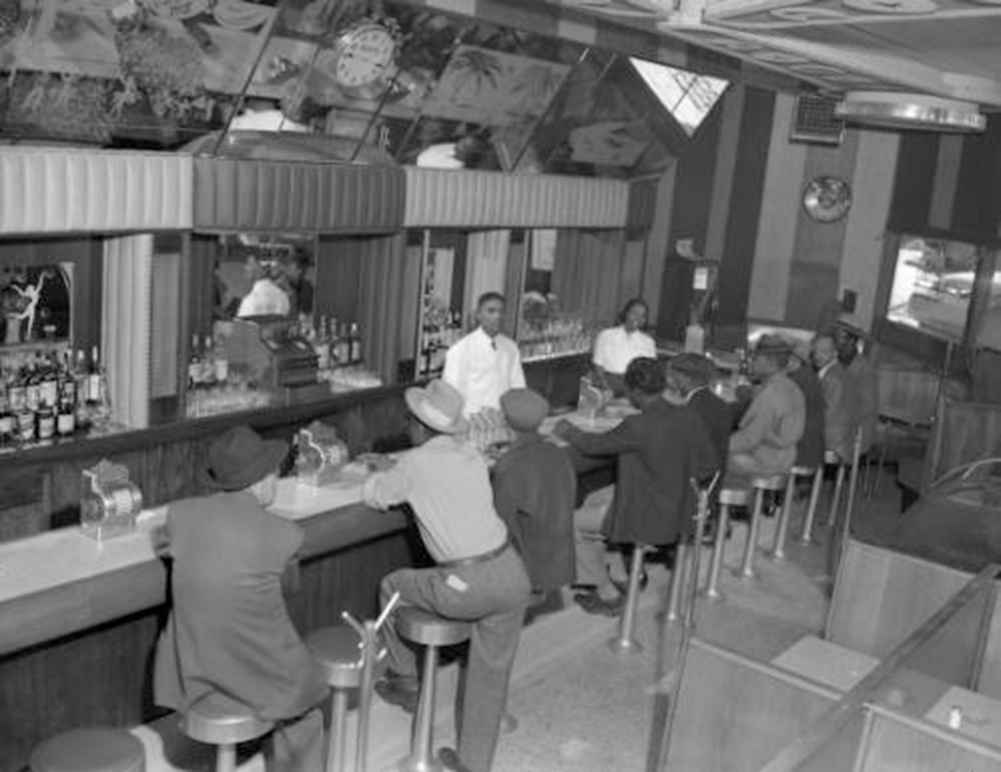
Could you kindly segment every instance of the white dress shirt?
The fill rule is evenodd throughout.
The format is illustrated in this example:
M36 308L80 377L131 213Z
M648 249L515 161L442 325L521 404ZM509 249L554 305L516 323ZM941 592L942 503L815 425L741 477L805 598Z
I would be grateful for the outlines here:
M642 331L627 332L622 325L600 331L596 339L593 356L593 363L608 373L623 375L631 361L638 357L656 358L656 346L653 338Z
M458 390L464 399L464 415L468 417L479 412L485 408L500 409L500 398L508 389L525 387L525 379L521 364L519 351L514 341L500 334L492 338L485 333L482 328L478 328L454 344L447 352L442 379Z
M288 295L270 279L264 278L256 281L251 290L241 301L237 315L239 317L263 316L272 315L287 316L290 310L290 301Z
M477 450L459 438L448 436L436 436L421 446L403 454L393 469L370 476L363 485L363 496L367 505L382 509L404 502L409 503L415 514L423 541L430 555L438 562L454 561L483 554L499 547L507 537L507 529L494 508L493 493L485 460Z

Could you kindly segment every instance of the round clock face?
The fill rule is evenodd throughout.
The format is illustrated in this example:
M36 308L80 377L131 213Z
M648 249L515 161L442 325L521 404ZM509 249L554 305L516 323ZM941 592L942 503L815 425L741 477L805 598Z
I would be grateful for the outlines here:
M338 84L349 89L365 87L381 79L393 63L397 42L387 29L377 24L367 24L345 34L339 42L333 74Z
M820 176L810 181L806 187L803 196L803 205L810 217L819 222L835 222L845 216L851 206L851 193L849 185L845 180L830 176Z

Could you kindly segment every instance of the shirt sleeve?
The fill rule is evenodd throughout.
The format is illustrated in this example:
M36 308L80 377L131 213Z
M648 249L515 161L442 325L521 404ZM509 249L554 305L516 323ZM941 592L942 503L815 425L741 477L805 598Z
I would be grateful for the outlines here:
M444 370L443 368L442 379L465 396L465 391L461 382L462 373L463 369L462 364L463 354L461 342L458 342L450 347L446 352Z
M371 507L384 510L407 501L410 490L409 476L403 462L399 462L396 466L391 469L376 473L367 478L363 486L363 499L366 504Z
M650 336L644 333L642 339L641 337L642 343L641 349L639 356L652 358L656 358L656 345L654 339Z
M511 367L509 375L510 388L524 388L526 383L519 351L516 344L512 342L512 358Z
M597 367L607 370L609 361L607 352L608 342L608 330L603 330L597 334L595 341L592 362Z
M730 437L730 452L749 452L761 444L768 431L771 421L770 411L767 404L768 395L763 390L752 402L741 421L738 430Z
M602 433L587 432L574 427L566 439L574 448L587 455L617 455L623 453L639 451L642 447L642 442L637 423L637 419L642 420L641 416L631 416L623 421L613 430Z

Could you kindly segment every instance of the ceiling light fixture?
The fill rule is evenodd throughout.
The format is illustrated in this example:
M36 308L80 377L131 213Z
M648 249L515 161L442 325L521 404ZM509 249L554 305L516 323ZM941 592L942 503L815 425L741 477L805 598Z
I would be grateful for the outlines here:
M864 91L855 91L846 93L835 109L835 115L849 122L862 125L893 129L936 131L941 132L982 132L986 126L986 119L975 103L911 93Z

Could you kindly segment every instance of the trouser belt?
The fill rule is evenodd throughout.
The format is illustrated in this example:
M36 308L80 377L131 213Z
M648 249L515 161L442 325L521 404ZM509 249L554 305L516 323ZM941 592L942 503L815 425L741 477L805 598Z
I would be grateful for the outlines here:
M511 544L510 535L504 539L504 540L498 547L487 552L469 557L451 561L443 561L438 564L439 568L453 569L465 567L489 561L501 555Z

